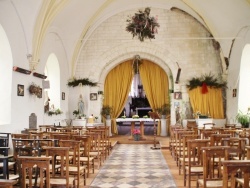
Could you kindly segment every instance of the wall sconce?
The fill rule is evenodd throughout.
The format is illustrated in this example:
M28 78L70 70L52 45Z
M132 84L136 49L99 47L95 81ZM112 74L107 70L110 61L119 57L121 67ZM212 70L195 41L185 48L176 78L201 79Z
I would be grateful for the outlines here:
M13 69L13 71L19 72L25 74L30 75L31 73L31 71L29 70L24 69L16 66L14 66Z
M178 64L178 62L176 62L178 66L178 70L175 83L178 84L179 82L180 75L181 71L181 69Z
M34 76L42 79L46 79L47 77L47 76L34 72L33 75Z

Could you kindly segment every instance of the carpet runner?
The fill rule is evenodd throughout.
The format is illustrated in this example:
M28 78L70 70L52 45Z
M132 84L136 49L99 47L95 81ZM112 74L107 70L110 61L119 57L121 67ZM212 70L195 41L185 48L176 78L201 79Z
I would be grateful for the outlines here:
M142 145L138 144L118 144L113 150L111 154L108 159L100 170L96 177L93 181L90 186L92 188L175 188L177 187L174 181L167 165L164 159L160 150L154 150L150 149L151 145L146 144Z

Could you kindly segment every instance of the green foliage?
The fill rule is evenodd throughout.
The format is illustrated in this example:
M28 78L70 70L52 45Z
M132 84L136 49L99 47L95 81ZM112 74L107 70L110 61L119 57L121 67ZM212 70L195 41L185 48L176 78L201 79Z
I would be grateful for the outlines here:
M73 115L77 116L79 114L79 110L74 110L73 113Z
M195 89L197 87L201 87L203 83L206 83L206 85L212 87L217 88L221 88L226 87L226 82L221 81L218 77L216 77L210 73L211 74L205 75L207 74L200 76L202 77L195 77L189 80L189 84L187 84L187 88L189 88L189 90Z
M245 114L242 112L240 110L236 116L236 120L240 123L241 123L242 127L247 128L248 128L250 121L250 115L249 114Z
M138 37L138 38L142 43L144 40L145 39L154 39L155 37L155 33L157 33L157 28L161 26L159 24L157 21L154 17L150 17L150 9L151 8L147 7L144 12L140 10L133 16L129 16L128 20L127 18L127 22L126 31L127 31L131 33L133 37Z
M88 85L92 87L97 86L97 82L93 82L91 81L87 78L80 78L78 79L74 78L71 80L69 80L67 85L70 87L75 87L79 85L81 83L83 85Z
M170 109L171 105L169 104L165 104L167 103L163 104L160 108L155 109L156 112L161 115L166 115L170 114Z
M63 113L59 108L54 111L49 111L47 112L49 116L62 114Z
M101 114L102 116L111 115L113 111L113 108L112 107L108 105L104 105L101 110Z

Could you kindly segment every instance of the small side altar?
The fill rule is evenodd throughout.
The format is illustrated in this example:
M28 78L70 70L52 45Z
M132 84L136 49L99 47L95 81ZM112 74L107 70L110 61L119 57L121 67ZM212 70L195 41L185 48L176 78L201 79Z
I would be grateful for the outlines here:
M129 138L130 140L134 140L133 135L134 134L132 134L135 128L135 122L139 122L140 124L140 130L141 134L140 139L142 140L146 140L144 134L144 122L151 122L155 121L151 118L118 118L117 117L116 122L130 122L131 124L131 134ZM155 120L158 121L160 120Z

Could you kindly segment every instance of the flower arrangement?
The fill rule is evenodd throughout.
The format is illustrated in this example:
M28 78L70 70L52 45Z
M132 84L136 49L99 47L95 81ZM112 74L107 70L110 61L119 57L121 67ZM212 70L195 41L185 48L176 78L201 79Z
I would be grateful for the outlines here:
M62 114L63 113L59 108L55 110L51 110L47 112L49 116Z
M137 115L133 115L132 118L134 119L138 119L140 117Z
M132 132L133 135L140 135L140 130L138 129L134 129Z
M148 7L146 8L145 8L144 12L140 10L133 16L131 17L130 15L129 18L127 20L128 24L126 27L126 31L130 32L133 36L133 37L137 36L140 41L143 42L145 38L154 39L155 37L155 33L157 33L157 27L161 26L157 23L157 19L154 18L149 16L150 12L150 8Z

